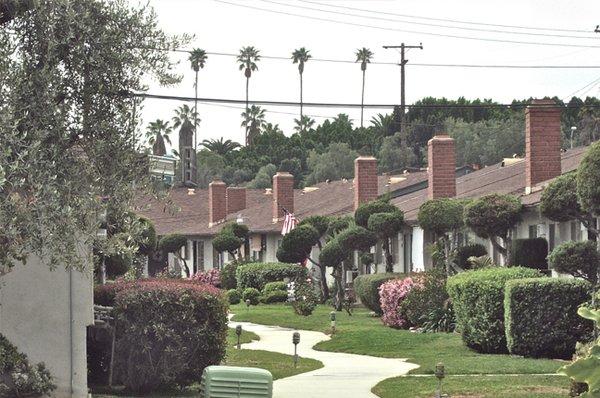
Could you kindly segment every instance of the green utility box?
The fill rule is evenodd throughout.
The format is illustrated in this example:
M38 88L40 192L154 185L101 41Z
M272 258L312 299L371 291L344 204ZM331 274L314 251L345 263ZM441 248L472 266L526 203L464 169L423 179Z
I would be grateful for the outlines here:
M268 371L263 369L246 367L218 366L210 366L204 369L201 381L200 398L272 398L273 382L272 374Z

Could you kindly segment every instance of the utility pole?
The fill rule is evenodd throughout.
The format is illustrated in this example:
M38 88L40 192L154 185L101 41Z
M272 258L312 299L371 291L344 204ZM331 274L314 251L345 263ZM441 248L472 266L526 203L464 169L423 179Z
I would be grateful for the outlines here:
M423 49L422 42L418 45L405 45L405 43L401 43L401 45L384 45L383 48L386 49L400 49L401 60L399 65L401 69L401 105L401 131L405 130L405 73L405 65L409 62L405 57L405 49Z

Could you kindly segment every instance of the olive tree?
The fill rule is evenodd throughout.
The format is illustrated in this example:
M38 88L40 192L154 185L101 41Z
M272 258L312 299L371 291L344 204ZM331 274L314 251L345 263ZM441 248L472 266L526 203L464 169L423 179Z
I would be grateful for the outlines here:
M464 215L465 224L477 235L482 238L490 240L493 246L504 258L506 266L510 259L511 242L510 231L521 219L522 215L522 205L519 199L511 195L491 194L472 201L465 206ZM497 240L501 238L502 244Z
M452 246L449 233L458 231L464 224L463 220L464 202L454 199L442 198L427 201L420 206L417 218L419 225L425 230L431 231L435 236L436 239L442 242L444 249L444 260L447 274L449 273L451 265L450 260L450 253Z
M183 235L179 234L169 234L164 236L159 240L158 245L159 250L165 253L169 253L173 254L178 261L183 265L186 277L190 278L190 269L188 266L187 261L181 252L181 249L187 245L187 237Z

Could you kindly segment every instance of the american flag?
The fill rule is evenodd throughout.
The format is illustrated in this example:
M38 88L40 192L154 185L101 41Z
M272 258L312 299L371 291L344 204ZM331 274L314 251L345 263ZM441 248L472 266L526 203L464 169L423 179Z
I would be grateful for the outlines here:
M285 235L295 228L298 223L298 221L294 215L294 214L289 212L284 209L285 216L284 217L283 225L281 233L283 235Z

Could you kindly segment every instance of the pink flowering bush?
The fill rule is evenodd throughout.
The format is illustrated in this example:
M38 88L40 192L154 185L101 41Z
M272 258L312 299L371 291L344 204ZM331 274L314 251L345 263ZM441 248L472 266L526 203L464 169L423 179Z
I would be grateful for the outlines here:
M381 319L385 325L395 328L405 328L409 326L409 323L401 310L401 304L413 287L417 286L418 284L412 277L407 277L403 279L396 279L388 281L381 285L379 288L380 301L383 314Z
M201 283L209 284L216 287L221 287L220 271L217 269L212 269L205 272L199 272L190 278L194 281Z

